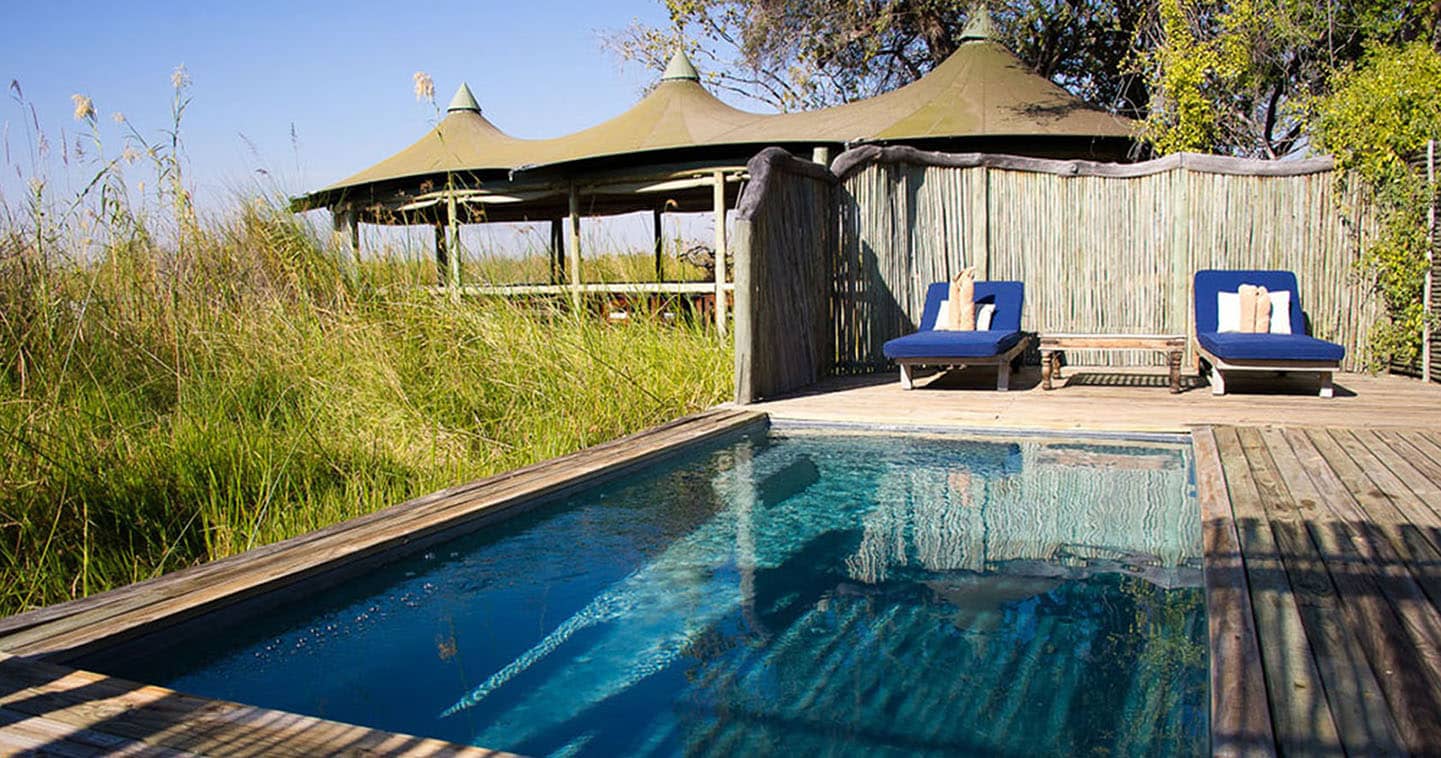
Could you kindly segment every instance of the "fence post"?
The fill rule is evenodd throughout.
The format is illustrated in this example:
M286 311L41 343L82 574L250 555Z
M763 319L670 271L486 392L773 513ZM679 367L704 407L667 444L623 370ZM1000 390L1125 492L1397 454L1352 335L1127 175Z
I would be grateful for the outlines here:
M734 402L739 405L749 404L755 401L754 363L756 359L756 337L753 316L753 301L754 277L752 249L754 242L751 220L747 218L737 218L734 229L733 252L735 296L733 320L734 358Z
M1421 347L1422 380L1429 383L1432 379L1432 330L1431 321L1434 316L1433 310L1434 304L1433 297L1435 261L1435 251L1437 244L1437 202L1438 194L1436 184L1436 140L1432 139L1427 142L1427 185L1430 196L1428 215L1427 258L1423 294L1422 342Z

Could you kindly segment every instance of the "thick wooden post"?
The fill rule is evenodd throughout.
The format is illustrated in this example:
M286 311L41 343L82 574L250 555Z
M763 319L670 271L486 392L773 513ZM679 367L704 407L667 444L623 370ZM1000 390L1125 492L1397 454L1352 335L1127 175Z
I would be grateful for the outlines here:
M1435 264L1435 251L1437 244L1437 212L1438 193L1436 183L1436 140L1429 140L1427 144L1427 177L1430 200L1428 215L1427 263L1423 288L1423 313L1421 343L1422 380L1429 383L1432 379L1432 340L1433 330L1429 319L1433 314L1434 303L1433 296Z
M655 261L655 281L660 282L664 281L662 212L660 208L655 208L653 212L654 249Z
M437 286L445 286L448 278L448 272L449 266L444 227L438 220L433 224L434 240L434 248L437 271Z
M817 146L813 148L812 161L825 167L828 167L830 160L830 148L825 146Z
M992 247L991 179L991 173L988 167L983 165L981 169L984 184L983 199L985 211L983 219L984 233L984 246L983 253L984 257L983 270L983 277L989 281L992 277L993 262L994 258Z
M550 284L558 284L562 282L564 277L564 264L565 260L563 222L560 218L551 220L550 239Z
M455 193L451 190L447 195L447 209L449 225L449 240L447 245L449 269L449 279L448 284L458 296L461 280L461 257L460 228Z
M578 315L582 307L581 274L580 221L579 193L575 185L571 184L569 188L569 223L567 227L567 246L570 252L569 263L572 307Z
M764 361L765 356L758 354L753 296L757 289L757 273L752 256L755 239L750 219L738 218L735 231L735 295L733 373L735 402L740 405L752 403L756 399L755 382L757 361Z
M716 170L713 174L714 189L713 198L715 233L714 269L715 273L715 316L718 333L722 336L726 335L727 308L726 295L724 287L726 282L726 216L725 177L723 172Z
M341 243L341 250L338 255L338 263L343 275L350 282L356 278L360 252L360 242L357 212L350 206L332 208L333 228Z

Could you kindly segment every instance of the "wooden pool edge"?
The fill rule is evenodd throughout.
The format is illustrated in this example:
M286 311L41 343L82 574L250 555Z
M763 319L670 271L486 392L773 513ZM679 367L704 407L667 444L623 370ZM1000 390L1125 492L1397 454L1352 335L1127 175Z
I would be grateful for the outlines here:
M1273 756L1277 751L1265 684L1261 677L1260 646L1251 605L1251 597L1232 507L1217 443L1211 426L1192 427L1191 438L1196 484L1196 497L1202 524L1204 581L1209 642L1210 720L1211 751L1214 756Z
M116 752L163 755L269 755L301 756L324 754L415 756L461 756L467 758L509 758L513 754L398 733L389 732L308 716L189 695L158 686L142 684L62 665L0 653L0 754L102 755Z
M21 752L105 753L124 749L173 754L277 755L347 754L505 756L511 754L191 695L76 668L65 663L102 648L107 650L176 626L210 620L259 597L282 598L315 591L368 568L506 518L720 438L768 425L767 414L724 405L573 453L427 495L346 522L227 558L92 596L0 619L0 753Z
M504 518L718 438L770 424L768 413L722 406L578 452L438 492L321 530L229 558L86 598L0 620L0 748L19 747L17 741L68 728L74 738L98 748L106 740L136 740L115 735L116 711L129 712L142 723L156 725L160 741L139 744L231 753L273 752L302 733L343 741L357 751L412 755L502 755L506 754L286 713L185 695L154 686L133 683L63 665L99 646L119 645L165 627L217 614L257 595L293 596ZM1264 683L1259 680L1259 647L1244 566L1219 451L1210 426L1195 425L1186 430L1194 453L1197 501L1202 522L1210 662L1210 737L1214 755L1275 755L1275 743ZM92 689L91 701L136 692L141 701L99 707L111 731L99 732L86 722L88 707L68 690ZM61 721L23 713L11 705L19 691L23 702L56 703ZM200 714L220 713L202 729L186 726ZM16 728L17 716L32 720L30 735ZM309 554L303 561L286 561L288 554L301 549ZM144 699L184 706L155 708ZM31 686L15 688L29 676ZM55 683L37 688L34 680Z

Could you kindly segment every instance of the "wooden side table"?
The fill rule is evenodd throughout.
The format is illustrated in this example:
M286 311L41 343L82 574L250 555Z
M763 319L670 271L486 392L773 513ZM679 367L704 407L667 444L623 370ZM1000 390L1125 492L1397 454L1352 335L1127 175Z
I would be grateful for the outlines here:
M1185 335L1113 335L1099 334L1058 333L1041 335L1039 341L1043 378L1042 389L1053 390L1053 379L1060 377L1059 353L1067 349L1086 350L1152 350L1166 353L1169 367L1169 389L1172 394L1180 392L1180 366L1186 340Z

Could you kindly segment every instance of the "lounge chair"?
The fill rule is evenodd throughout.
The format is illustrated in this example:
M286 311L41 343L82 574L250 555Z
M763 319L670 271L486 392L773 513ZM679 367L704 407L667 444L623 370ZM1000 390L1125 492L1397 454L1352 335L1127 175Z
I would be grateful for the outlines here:
M1320 397L1333 397L1332 377L1345 354L1344 347L1305 334L1306 325L1295 275L1289 271L1251 271L1201 270L1194 277L1195 328L1199 354L1210 366L1210 381L1214 395L1225 395L1225 374L1231 372L1314 372L1320 375ZM1261 285L1271 292L1289 292L1289 318L1280 324L1292 333L1249 333L1218 330L1218 293L1237 292L1242 284ZM1277 324L1278 315L1273 312L1273 325Z
M974 286L974 299L978 307L989 303L996 305L988 331L960 331L934 330L942 302L949 298L949 282L937 282L929 286L919 329L916 333L890 340L883 345L883 354L899 365L901 386L905 389L913 389L912 369L919 365L958 367L981 365L998 366L997 391L1008 391L1012 363L1028 344L1030 338L1019 330L1024 293L1023 283L1012 281L977 281Z

